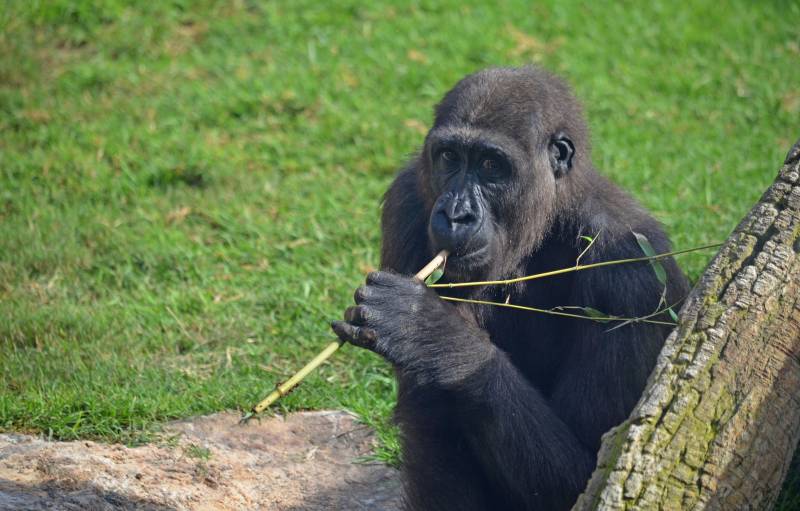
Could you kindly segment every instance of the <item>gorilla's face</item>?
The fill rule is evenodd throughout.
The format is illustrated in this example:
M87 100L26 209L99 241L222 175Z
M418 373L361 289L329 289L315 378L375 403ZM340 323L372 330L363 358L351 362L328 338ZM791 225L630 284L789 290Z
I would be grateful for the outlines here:
M519 247L536 248L551 224L555 202L555 181L569 170L574 149L568 137L560 133L554 133L530 150L518 141L497 132L464 125L435 127L428 135L425 156L429 169L428 184L433 198L428 225L429 240L435 251L448 250L447 274L452 281L490 277L485 270L490 267L497 268L497 261L520 261L523 256ZM511 267L500 270L509 272Z
M506 228L495 221L498 216L497 208L502 205L515 177L514 158L504 146L467 129L454 129L442 128L429 133L427 156L431 168L430 184L436 198L431 209L428 228L431 244L437 250L449 250L448 274L464 277L489 264L506 237Z
M480 279L507 275L516 270L523 259L538 247L558 214L559 186L563 189L574 163L583 166L587 160L586 129L581 118L579 106L564 84L540 73L495 69L471 75L457 84L438 105L434 125L428 134L422 154L419 177L429 209L428 235L432 249L450 251L445 273L450 280Z

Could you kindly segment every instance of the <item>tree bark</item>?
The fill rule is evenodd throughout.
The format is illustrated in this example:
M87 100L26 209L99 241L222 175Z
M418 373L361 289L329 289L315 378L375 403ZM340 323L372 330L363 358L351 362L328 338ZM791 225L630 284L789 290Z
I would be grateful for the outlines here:
M668 510L707 509L712 510L769 509L776 501L800 436L800 229L800 140L789 153L777 179L732 234L705 271L681 310L678 327L668 337L644 393L628 420L605 435L595 471L573 510Z

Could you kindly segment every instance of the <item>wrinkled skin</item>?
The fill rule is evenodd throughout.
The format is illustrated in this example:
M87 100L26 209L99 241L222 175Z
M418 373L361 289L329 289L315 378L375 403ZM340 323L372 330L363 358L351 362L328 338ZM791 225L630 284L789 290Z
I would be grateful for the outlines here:
M668 276L665 290L648 263L618 265L514 285L432 290L411 276L442 248L450 252L442 282L509 278L572 266L587 244L581 236L595 236L595 244L580 258L583 263L642 256L633 232L644 234L659 253L669 251L669 241L656 221L624 192L598 174L592 166L587 132L579 106L564 83L539 69L489 69L464 78L437 105L435 121L419 154L400 172L385 195L382 220L383 242L380 272L371 273L355 294L355 302L332 327L341 339L379 354L395 367L399 385L396 419L401 429L406 506L413 510L569 509L593 470L601 433L624 420L639 397L669 327L637 322L610 331L607 324L481 305L446 302L439 295L511 303L547 309L563 306L589 306L608 314L631 317L650 315L658 307L663 292L671 305L687 294L686 281L672 259L662 260Z
M438 295L418 280L389 272L373 272L368 275L365 285L358 288L354 296L356 305L349 307L345 312L345 321L333 322L333 328L337 335L358 346L374 351L413 378L415 385L442 385L457 384L470 376L485 359L491 355L492 346L478 328L470 328L461 317L453 314L452 307L440 299ZM427 334L435 329L448 329L449 335L439 338L432 338Z

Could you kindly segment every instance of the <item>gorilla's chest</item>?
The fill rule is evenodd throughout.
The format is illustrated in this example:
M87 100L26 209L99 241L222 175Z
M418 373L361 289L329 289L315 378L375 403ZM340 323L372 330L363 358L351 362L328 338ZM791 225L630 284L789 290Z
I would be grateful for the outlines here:
M515 366L526 376L529 381L546 394L549 390L569 351L571 341L569 333L572 327L571 320L541 313L511 310L496 313L487 329L494 343L508 354Z

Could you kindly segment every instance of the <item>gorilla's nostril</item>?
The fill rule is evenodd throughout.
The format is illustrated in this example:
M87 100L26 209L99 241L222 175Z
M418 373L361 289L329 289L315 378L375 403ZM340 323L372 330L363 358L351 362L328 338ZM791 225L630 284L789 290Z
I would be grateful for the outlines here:
M474 223L476 219L475 215L466 211L465 213L459 214L450 218L451 223L456 224L467 224Z

